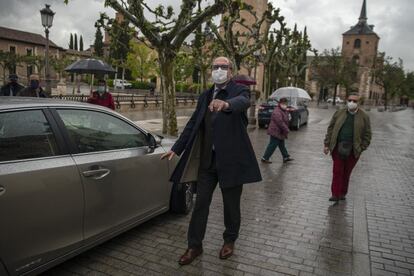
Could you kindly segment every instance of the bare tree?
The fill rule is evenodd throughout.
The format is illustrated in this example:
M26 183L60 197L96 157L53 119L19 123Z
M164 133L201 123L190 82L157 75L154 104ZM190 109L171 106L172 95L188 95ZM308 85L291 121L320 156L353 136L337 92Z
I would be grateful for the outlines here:
M240 1L224 1L226 8L226 12L223 16L221 25L217 26L210 22L209 25L216 36L220 44L229 58L231 59L235 67L233 71L237 73L244 59L253 55L254 52L262 49L268 38L268 36L271 25L277 21L282 25L284 18L280 14L280 9L275 9L270 2L265 12L260 16L254 11L253 7ZM253 17L253 24L247 24L245 18L247 16ZM246 16L241 16L241 12L245 12Z
M175 17L173 9L170 5L166 8L162 5L154 8L150 7L145 0L105 0L105 5L111 7L115 10L120 13L132 24L139 29L146 39L157 52L161 78L161 89L163 96L163 133L176 136L178 132L175 106L176 102L175 95L174 72L174 61L179 50L186 38L201 24L209 20L214 16L223 12L224 6L224 1L215 0L213 4L205 6L202 11L197 13L196 8L197 0L182 0L179 14ZM151 22L148 18L148 13L155 15L155 19ZM70 0L63 0L67 3Z
M383 62L378 66L374 72L374 77L376 84L380 85L384 90L384 109L387 110L388 106L388 101L398 95L402 93L404 89L405 75L402 60L394 61L392 57L385 57L385 53L381 53L380 58Z

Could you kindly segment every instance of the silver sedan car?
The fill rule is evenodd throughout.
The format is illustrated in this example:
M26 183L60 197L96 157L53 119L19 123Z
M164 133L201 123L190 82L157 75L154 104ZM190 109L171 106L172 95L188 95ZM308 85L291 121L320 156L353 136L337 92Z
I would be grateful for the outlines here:
M121 115L106 108L93 105L49 99L6 97L0 97L0 275L35 275L153 217L169 210L188 214L192 206L193 194L192 183L169 183L169 177L177 161L160 160L160 156L170 149L174 141L149 133Z

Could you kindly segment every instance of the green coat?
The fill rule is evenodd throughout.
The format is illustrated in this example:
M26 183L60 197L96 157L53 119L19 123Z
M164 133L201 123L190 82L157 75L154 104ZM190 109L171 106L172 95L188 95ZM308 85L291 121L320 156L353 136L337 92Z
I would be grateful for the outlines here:
M370 143L372 134L371 131L370 119L366 112L359 108L356 114L355 113L354 126L353 149L355 157L359 157L362 152L367 149ZM325 146L328 147L331 152L333 151L337 143L338 137L340 130L346 119L347 115L347 108L336 111L332 118L328 127L324 142Z

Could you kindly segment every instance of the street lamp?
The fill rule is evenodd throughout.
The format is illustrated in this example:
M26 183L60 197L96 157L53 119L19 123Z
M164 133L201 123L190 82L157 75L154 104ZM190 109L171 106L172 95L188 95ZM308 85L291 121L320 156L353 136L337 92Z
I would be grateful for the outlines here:
M40 9L42 25L45 29L46 39L45 63L45 67L46 87L46 93L51 96L51 82L50 78L49 57L49 28L51 28L52 27L53 19L55 13L50 9L50 5L49 4L45 4L45 9L44 7L41 11Z

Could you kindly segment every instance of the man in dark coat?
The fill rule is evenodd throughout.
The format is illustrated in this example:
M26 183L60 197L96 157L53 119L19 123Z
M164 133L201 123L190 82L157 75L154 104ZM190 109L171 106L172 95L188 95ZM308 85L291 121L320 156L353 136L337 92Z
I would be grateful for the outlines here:
M170 151L161 157L171 159L176 155L182 155L171 177L171 181L178 183L197 179L197 197L188 231L188 248L179 260L179 265L185 265L190 263L202 253L202 243L205 234L210 204L218 181L222 192L224 209L224 218L225 230L223 234L224 244L219 255L220 259L225 259L233 255L234 243L238 237L240 226L240 201L243 184L261 181L261 176L253 148L247 133L247 117L246 112L250 104L249 96L250 92L247 86L237 84L230 80L232 65L227 57L219 57L214 60L212 68L212 78L215 85L200 95L196 109L179 138Z
M0 92L0 96L16 96L19 91L25 87L21 85L18 82L18 76L15 74L10 74L9 77L9 83L8 83L1 88Z
M29 86L21 90L17 93L17 96L28 97L39 97L43 98L48 97L40 85L40 80L39 75L35 74L31 74L29 78L30 82Z

